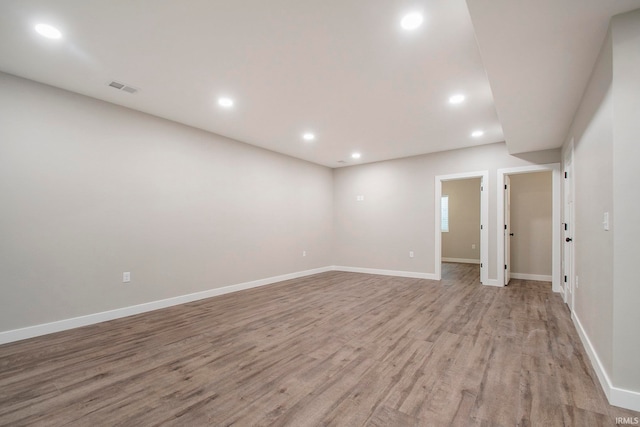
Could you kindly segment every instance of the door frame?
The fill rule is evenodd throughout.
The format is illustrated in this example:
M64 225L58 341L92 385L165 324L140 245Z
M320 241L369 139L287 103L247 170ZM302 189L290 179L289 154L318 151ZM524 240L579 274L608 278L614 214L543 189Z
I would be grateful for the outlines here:
M563 155L563 171L568 177L563 180L563 211L563 223L568 221L568 231L562 230L564 238L568 234L575 239L575 187L574 172L573 137ZM567 281L562 290L564 302L567 304L572 313L574 309L575 297L575 246L571 246L571 252L569 258L569 265L567 265L567 252L568 243L562 242L562 275L567 277ZM572 202L572 208L570 212L567 212L568 208L568 191L570 191ZM567 170L567 163L571 165Z
M510 255L511 241L511 192L510 175L506 174L503 178L505 180L504 191L504 215L503 217L504 221L503 240L505 249L504 256L504 261L505 267L503 271L505 272L503 285L506 286L509 284L511 277L511 259Z
M488 229L489 207L488 191L489 171L479 171L435 176L435 276L435 280L441 280L441 261L442 256L441 251L442 247L441 212L442 182L467 179L481 178L480 205L480 220L481 224L480 237L480 280L482 284L488 284Z
M560 214L562 201L561 196L561 167L560 163L550 163L552 164L533 165L518 167L497 169L497 232L496 236L497 244L497 279L499 286L503 286L505 278L504 265L505 256L504 233L504 212L505 204L504 195L505 175L512 175L536 172L552 171L552 290L555 292L561 292L561 223L561 218Z

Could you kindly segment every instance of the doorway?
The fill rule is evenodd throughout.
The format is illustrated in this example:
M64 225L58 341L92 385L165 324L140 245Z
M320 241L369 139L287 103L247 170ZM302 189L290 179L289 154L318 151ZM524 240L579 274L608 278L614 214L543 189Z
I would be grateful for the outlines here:
M467 271L465 277L470 278L474 276L479 282L480 264L481 186L481 178L469 178L465 179L442 181L441 212L441 255L442 265L441 269L443 279L450 279L457 274L453 271Z
M505 243L505 285L509 284L509 279L517 279L552 282L552 173L548 171L540 171L509 175L505 176L505 231L504 235Z
M561 270L560 243L560 163L543 165L533 165L515 168L498 169L498 194L503 195L497 198L498 203L497 212L498 235L496 236L498 245L498 283L504 286L512 276L510 268L512 264L510 246L512 237L510 233L515 233L512 229L512 222L509 217L508 201L510 188L509 184L510 178L515 175L546 171L551 172L552 185L551 194L552 199L551 232L551 273L552 291L561 292L560 274Z
M478 185L477 189L479 200L479 223L475 225L479 228L477 244L471 241L460 243L460 246L469 245L469 252L457 252L462 254L466 253L468 255L460 255L456 257L459 261L471 261L479 263L480 269L480 282L486 284L487 280L488 262L488 228L486 225L488 222L488 192L485 185L488 181L488 171L481 171L466 173L436 176L435 182L435 272L436 280L442 280L443 244L443 233L450 233L443 224L443 220L451 218L444 218L443 209L450 202L455 206L455 202L447 197L443 200L443 196L451 196L448 194L443 193L443 186L447 188L446 183L452 181L465 181L469 180L470 185ZM474 249L471 245L475 245Z

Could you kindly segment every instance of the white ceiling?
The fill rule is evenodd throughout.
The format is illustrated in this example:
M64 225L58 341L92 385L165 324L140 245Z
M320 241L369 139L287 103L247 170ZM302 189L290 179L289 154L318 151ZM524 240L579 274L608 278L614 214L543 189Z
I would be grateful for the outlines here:
M640 0L377 0L269 0L191 0L180 2L165 0L1 0L0 5L0 70L165 118L330 167L384 160L506 140L511 153L559 147L562 143L589 76L612 15L640 7ZM423 12L425 21L417 31L407 32L399 26L403 14L417 10ZM32 28L41 21L56 26L64 35L59 41L42 38ZM130 94L108 87L112 79L140 89L138 93ZM236 104L228 110L217 105L218 96L232 97ZM465 93L466 102L455 106L448 103L449 95ZM303 132L313 132L317 138L311 143L302 140ZM469 136L477 128L486 132L477 140ZM354 161L350 156L353 151L362 152L362 158Z
M491 85L498 114L509 150L512 154L560 147L565 139L607 32L610 16L640 8L640 0L467 0L481 53Z

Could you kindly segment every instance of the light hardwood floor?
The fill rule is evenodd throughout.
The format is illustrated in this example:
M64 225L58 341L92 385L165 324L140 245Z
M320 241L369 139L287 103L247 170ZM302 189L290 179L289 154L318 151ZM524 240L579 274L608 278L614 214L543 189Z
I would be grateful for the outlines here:
M609 406L602 393L564 304L547 283L514 280L507 289L480 286L477 265L444 264L442 282L341 272L325 273L11 344L0 346L0 425L152 426L157 425L195 426L316 425L357 426L508 426L615 425L616 416L639 416L633 412Z

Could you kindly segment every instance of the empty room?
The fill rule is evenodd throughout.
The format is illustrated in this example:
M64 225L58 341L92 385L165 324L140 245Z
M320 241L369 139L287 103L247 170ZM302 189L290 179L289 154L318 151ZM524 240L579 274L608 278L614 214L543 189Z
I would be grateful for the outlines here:
M640 255L640 200L633 184L640 181L640 2L636 0L545 0L301 1L3 0L0 4L0 425L14 426L231 426L597 426L640 425L640 277L636 268Z

